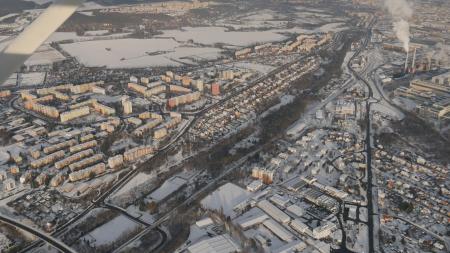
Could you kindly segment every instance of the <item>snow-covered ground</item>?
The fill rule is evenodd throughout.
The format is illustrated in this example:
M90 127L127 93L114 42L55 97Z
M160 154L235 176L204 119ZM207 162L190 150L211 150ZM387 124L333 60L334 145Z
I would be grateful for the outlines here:
M130 205L130 206L126 208L127 212L132 215L139 218L141 220L151 224L152 223L156 220L155 219L148 211L141 211L138 209L140 208L135 205Z
M345 23L339 22L326 24L311 30L299 27L289 28L273 29L262 31L228 31L228 29L224 27L213 26L209 27L185 27L180 30L164 30L162 35L156 36L163 38L173 38L177 41L181 42L185 42L192 39L194 42L206 45L213 45L217 43L221 43L236 46L247 46L258 43L281 41L288 38L281 33L288 33L295 34L304 33L331 32L329 31L337 32L346 29Z
M249 62L239 62L237 63L232 65L232 66L240 68L250 69L264 74L268 73L274 69L276 68L274 67L269 65L265 65L257 63Z
M105 31L101 30L97 31L88 31L86 35L84 36L80 36L78 35L74 32L56 32L51 35L46 41L46 43L59 42L63 41L72 40L75 42L78 42L94 40L99 40L104 39L102 40L111 39L119 39L127 36L130 33L118 33L114 34L106 35Z
M47 44L45 44L41 46L36 50L36 52L23 64L27 66L40 65L47 65L62 61L66 59L62 54Z
M281 28L286 26L287 24L286 16L282 15L270 10L260 10L262 11L252 12L246 15L234 17L229 17L225 19L216 20L215 25L219 26L223 26L232 27L235 29L251 29L266 28L264 29L273 28Z
M65 60L66 58L59 52L48 44L44 44L39 47L31 57L26 60L24 64L26 66L44 65L48 65ZM2 42L0 42L0 51L4 49L4 48L12 41L9 40ZM0 41L2 41L1 37Z
M384 100L381 102L372 104L371 109L372 109L388 116L396 120L400 120L404 118L405 116L402 112L395 108L391 106L386 102Z
M171 39L156 38L158 39L131 39L101 40L89 41L66 44L61 45L64 50L75 57L83 64L87 66L106 66L110 68L135 68L153 66L178 66L184 63L192 64L194 60L210 60L215 59L221 56L221 50L216 48L202 47L191 47L183 46Z
M139 228L140 225L122 215L120 215L103 225L97 228L86 235L82 239L90 241L94 245L98 246L103 245L107 245L114 242L122 236Z
M23 86L27 86L34 85L42 84L45 78L45 72L33 72L29 73L24 73L19 75L19 85Z
M337 32L342 31L348 29L348 27L342 22L334 22L336 23L331 23L325 24L321 26L311 30L298 27L296 27L289 29L278 29L272 30L272 31L280 33L290 33L305 34L318 33L318 32L322 33L333 32Z
M79 13L86 16L94 16L94 12L92 11L83 11L81 12L77 12Z
M284 106L293 102L295 98L295 96L287 94L280 97L280 102L277 104L271 107L265 111L259 116L262 118L263 118L269 115L269 114L279 110L282 106Z
M125 194L139 186L144 184L149 183L149 181L155 178L157 176L154 174L149 174L143 173L141 172L134 177L125 185L118 191L112 196L119 196Z
M180 30L169 30L163 31L163 34L157 37L165 37L174 38L176 41L185 42L192 39L194 42L206 45L213 45L217 43L221 43L238 46L246 46L257 43L276 41L280 41L286 39L286 37L273 31L251 31L247 32L233 31L229 31L224 27L216 27L213 26L209 27L185 27Z
M82 37L73 32L57 32L51 35L47 43L71 40L75 43L61 44L62 49L76 58L81 63L89 67L105 66L109 68L136 68L166 66L180 66L186 64L195 64L200 61L219 59L224 51L216 46L220 44L232 47L243 47L261 43L282 41L288 38L286 34L310 33L336 31L346 29L344 23L338 22L326 24L311 30L299 27L289 28L278 27L263 31L230 31L226 28L221 26L197 27L185 27L179 30L163 30L162 34L150 39L138 39L126 38L127 34L108 34L107 30L89 31ZM246 63L249 67L264 73L270 71L271 67ZM186 44L191 40L196 43L208 46L202 47ZM273 14L264 15L259 22L263 22ZM256 18L252 16L248 16L249 21Z
M27 86L38 85L43 83L45 78L45 72L31 72L29 73L23 73L19 74L19 83L18 81L19 86ZM17 82L17 74L14 74L7 79L3 85L8 86L15 85Z
M232 183L227 183L219 188L215 191L206 197L201 201L201 204L204 208L218 211L223 210L224 215L234 218L236 215L233 209L236 205L242 202L250 197L251 193Z
M87 31L83 34L86 36L99 36L104 35L109 33L109 31L107 30L97 30L95 31Z

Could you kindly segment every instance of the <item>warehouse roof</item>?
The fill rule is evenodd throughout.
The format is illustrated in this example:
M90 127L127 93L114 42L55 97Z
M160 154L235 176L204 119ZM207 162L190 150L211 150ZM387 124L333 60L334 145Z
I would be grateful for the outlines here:
M229 235L225 234L226 235L221 235L208 239L199 242L194 244L187 249L191 253L225 253L240 252L241 250L233 241Z

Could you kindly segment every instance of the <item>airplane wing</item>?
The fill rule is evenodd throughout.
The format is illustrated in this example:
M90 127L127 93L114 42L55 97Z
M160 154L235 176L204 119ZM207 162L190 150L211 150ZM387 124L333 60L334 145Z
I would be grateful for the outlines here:
M51 5L34 21L8 45L0 54L0 84L4 83L11 75L19 69L22 65L34 52L37 48L49 38L51 34L57 30L76 10L77 8L81 6L84 0L59 0Z

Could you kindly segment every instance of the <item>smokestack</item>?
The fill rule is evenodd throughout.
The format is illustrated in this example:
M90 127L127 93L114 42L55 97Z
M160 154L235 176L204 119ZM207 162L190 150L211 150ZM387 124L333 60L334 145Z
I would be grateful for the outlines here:
M411 67L413 73L414 73L416 68L415 66L416 56L417 49L415 46L414 51L413 59Z
M405 61L405 65L404 72L407 72L408 70L408 66L409 54L409 50L407 50L406 60Z
M430 55L428 58L427 70L430 71L431 70L432 58Z

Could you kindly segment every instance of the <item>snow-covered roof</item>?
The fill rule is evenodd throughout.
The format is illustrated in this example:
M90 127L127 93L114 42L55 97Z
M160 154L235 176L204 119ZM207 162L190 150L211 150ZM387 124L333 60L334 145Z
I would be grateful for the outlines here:
M249 198L252 194L236 185L231 183L227 183L219 188L215 191L206 197L200 202L202 206L207 209L218 210L222 209L224 214L233 218L235 214L233 210L233 207Z
M188 250L191 253L223 253L240 252L241 250L238 245L236 245L228 234L224 234L226 235L221 235L208 239L199 242L189 247Z

